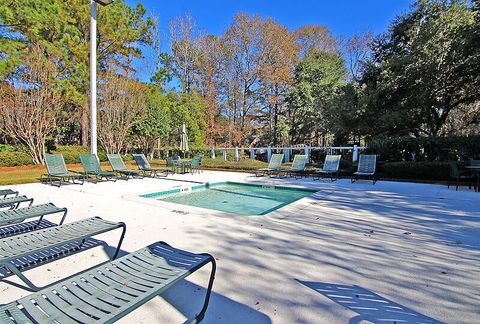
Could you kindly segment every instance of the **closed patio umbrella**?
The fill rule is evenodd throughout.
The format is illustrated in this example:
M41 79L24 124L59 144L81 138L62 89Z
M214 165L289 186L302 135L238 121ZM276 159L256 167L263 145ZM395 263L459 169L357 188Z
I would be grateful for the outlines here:
M185 153L189 150L188 143L188 136L187 134L185 122L184 122L182 126L181 138L180 145L180 149L184 154L184 159L185 157Z

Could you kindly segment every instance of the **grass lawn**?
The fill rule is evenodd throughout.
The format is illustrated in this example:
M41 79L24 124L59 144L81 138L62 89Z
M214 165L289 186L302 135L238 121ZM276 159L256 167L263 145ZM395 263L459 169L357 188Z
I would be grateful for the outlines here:
M43 165L27 165L29 166L7 167L0 167L0 185L22 184L27 183L39 182L41 175L47 172ZM230 161L225 161L221 159L203 159L203 166L206 168L210 168L246 170L253 170L267 166L266 162L245 159L238 162ZM78 172L83 172L82 164L69 164L67 169ZM150 162L152 166L159 167L165 166L165 160L154 160ZM137 169L136 164L132 161L125 161L128 168ZM112 170L107 162L101 162L102 169L107 170Z

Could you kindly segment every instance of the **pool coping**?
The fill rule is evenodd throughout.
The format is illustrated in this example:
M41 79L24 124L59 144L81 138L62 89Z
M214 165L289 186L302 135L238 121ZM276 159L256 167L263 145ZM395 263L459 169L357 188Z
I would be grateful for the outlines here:
M160 195L180 192L185 191L192 191L193 188L205 187L212 184L219 185L227 183L232 183L250 186L271 187L290 190L299 190L311 192L311 194L301 198L288 204L262 215L242 215L234 213L212 209L175 203L161 200L154 199L145 196L158 194L160 192L152 193L152 191L132 194L122 196L123 199L166 209L172 212L185 215L194 214L202 216L207 216L230 217L240 218L248 223L251 220L258 220L267 218L275 220L286 218L277 214L286 211L293 212L302 210L305 207L306 199L309 199L323 191L321 189L302 186L280 186L268 184L258 184L235 181L222 181L218 182L206 182L199 184L184 184L171 187L161 191Z

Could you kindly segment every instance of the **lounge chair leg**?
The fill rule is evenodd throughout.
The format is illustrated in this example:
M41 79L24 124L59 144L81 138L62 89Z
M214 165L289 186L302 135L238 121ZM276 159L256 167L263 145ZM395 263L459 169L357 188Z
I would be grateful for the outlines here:
M205 255L210 257L210 261L212 265L212 268L209 282L205 298L204 304L200 312L195 318L196 319L192 322L195 323L200 323L203 319L209 303L210 296L212 291L214 279L215 279L216 267L216 262L212 255L206 254L202 254L200 255Z
M5 267L9 271L13 273L14 274L27 285L30 290L35 292L40 290L41 288L42 287L38 287L31 282L28 278L26 278L16 266L12 264L6 265L2 264L1 266Z
M66 217L68 211L67 208L63 208L64 212L60 222L59 225L62 225Z
M85 242L86 239L82 239L82 240L78 246L78 247L72 249L72 251L77 250L77 251L81 249L81 248Z
M117 248L113 257L112 260L115 260L118 255L119 252L126 232L126 224L121 222L122 232L119 242L117 246Z
M44 215L42 215L39 219L36 225L33 226L34 229L37 229L39 225L40 225L42 220L43 220Z

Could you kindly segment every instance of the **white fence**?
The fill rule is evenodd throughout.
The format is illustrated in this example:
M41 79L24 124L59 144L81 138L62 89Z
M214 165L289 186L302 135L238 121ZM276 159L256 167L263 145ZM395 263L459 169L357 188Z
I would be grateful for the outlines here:
M226 148L210 148L211 156L212 159L216 159L219 152L223 160L227 160L227 151L233 150L235 159L237 162L239 159L239 152L243 150L244 151L249 151L249 156L251 160L255 159L255 155L260 152L261 153L267 153L267 157L269 162L273 151L280 152L284 153L285 157L285 162L290 162L293 157L292 151L304 151L304 154L307 155L307 160L310 161L311 152L321 150L319 151L324 151L328 154L334 154L335 152L352 151L352 157L353 161L357 161L359 152L366 149L366 147L362 147L356 145L349 147L326 147L306 146L278 147L264 147L246 148L242 147Z

